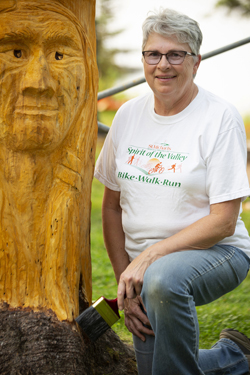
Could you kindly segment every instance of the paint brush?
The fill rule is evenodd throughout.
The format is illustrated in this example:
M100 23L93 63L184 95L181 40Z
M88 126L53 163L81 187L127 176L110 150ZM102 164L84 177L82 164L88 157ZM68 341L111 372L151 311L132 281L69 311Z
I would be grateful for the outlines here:
M120 318L119 311L118 313L117 299L110 300L103 297L101 297L95 301L94 304L85 310L75 319L78 324L87 335L93 342L95 341Z

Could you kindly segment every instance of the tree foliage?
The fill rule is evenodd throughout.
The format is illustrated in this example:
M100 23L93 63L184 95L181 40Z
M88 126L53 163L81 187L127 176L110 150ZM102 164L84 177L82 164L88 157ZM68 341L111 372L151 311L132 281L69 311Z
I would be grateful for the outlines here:
M114 0L98 0L97 3L96 30L97 52L97 62L99 73L99 91L112 87L117 79L126 74L130 72L136 71L138 69L132 69L125 66L121 66L117 64L115 60L116 56L120 53L124 53L129 52L129 50L120 48L111 48L107 47L107 41L112 38L122 33L124 29L120 29L115 31L110 31L109 25L114 18L115 2Z
M241 14L245 16L250 16L250 0L219 0L216 5L216 6L221 7L221 6L226 7L231 11L233 10L237 10L240 11Z

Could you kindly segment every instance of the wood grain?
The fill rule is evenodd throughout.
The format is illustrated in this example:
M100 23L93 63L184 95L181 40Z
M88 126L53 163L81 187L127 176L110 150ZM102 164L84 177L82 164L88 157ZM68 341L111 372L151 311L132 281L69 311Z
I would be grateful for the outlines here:
M91 303L92 293L91 278L90 231L91 186L93 175L95 148L97 133L96 108L97 84L98 75L96 66L94 18L95 10L95 0L53 0L19 1L7 0L1 1L0 12L0 270L0 300L15 308L52 309L60 320L72 321L79 314L79 289L86 303Z

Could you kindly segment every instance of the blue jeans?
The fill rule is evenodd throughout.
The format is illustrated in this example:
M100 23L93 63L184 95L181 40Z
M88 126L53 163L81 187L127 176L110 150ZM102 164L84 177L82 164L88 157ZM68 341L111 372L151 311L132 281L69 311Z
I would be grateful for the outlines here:
M152 264L146 271L141 295L155 336L146 336L146 342L142 342L138 337L134 336L134 344L139 375L241 375L248 374L249 370L247 359L235 343L227 339L221 339L210 350L199 350L199 329L196 310L195 306L207 304L236 288L246 278L250 265L250 259L240 250L234 247L226 245L217 245L209 249L185 251L174 253L161 258Z

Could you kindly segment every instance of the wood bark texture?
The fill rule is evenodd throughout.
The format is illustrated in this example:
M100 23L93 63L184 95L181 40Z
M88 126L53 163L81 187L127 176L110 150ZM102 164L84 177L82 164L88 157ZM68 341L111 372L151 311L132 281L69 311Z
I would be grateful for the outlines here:
M3 306L0 315L0 371L1 375L136 375L137 373L134 352L130 347L121 342L117 335L110 329L93 344L87 338L82 336L70 322L62 322L57 319L54 313L50 312L34 312L29 309L21 310L12 310L7 306Z

